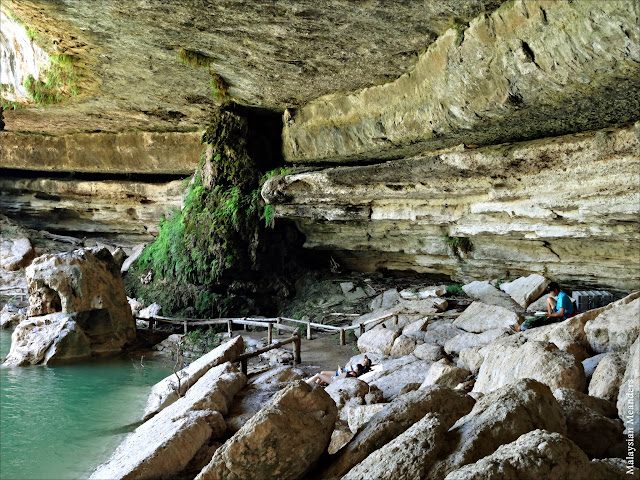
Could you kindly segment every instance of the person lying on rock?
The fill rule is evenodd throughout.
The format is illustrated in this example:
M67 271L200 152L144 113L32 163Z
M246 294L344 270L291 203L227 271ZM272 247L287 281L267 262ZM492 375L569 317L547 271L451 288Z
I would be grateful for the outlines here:
M551 282L548 287L548 292L550 295L547 299L547 314L543 316L526 319L521 325L515 325L510 328L517 332L558 322L563 321L575 315L576 311L570 298L565 292L561 291L559 284L555 282Z
M355 369L353 367L349 368L346 367L342 368L338 367L337 371L321 371L305 381L309 384L316 383L320 385L325 386L329 384L333 381L339 378L354 377L358 377L370 371L372 363L366 354L363 360L361 363L356 364Z

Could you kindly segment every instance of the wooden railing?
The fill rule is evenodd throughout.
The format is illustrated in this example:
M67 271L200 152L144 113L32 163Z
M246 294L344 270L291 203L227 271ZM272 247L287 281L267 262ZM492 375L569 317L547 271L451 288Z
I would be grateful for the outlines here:
M301 338L299 329L295 329L293 336L287 339L275 343L271 343L264 347L253 352L246 353L242 354L236 358L235 362L240 362L242 371L246 376L247 372L247 363L250 358L256 357L270 350L292 343L294 344L294 362L297 364L301 363Z

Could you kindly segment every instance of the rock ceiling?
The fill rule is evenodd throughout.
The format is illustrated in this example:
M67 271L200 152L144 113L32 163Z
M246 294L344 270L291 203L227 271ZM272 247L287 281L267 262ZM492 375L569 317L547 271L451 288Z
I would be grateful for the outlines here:
M212 58L210 70L228 85L228 94L233 100L246 105L277 111L299 106L325 94L352 91L390 81L411 70L417 59L438 36L453 26L465 25L483 12L495 10L502 0L456 1L316 0L254 1L220 0L150 0L128 1L78 0L15 1L2 0L2 8L36 34L35 42L50 54L72 55L82 74L78 94L59 105L41 108L21 108L4 112L7 130L56 134L87 131L160 130L191 130L199 128L219 99L211 100L210 74L207 69L190 66L177 59L182 49Z

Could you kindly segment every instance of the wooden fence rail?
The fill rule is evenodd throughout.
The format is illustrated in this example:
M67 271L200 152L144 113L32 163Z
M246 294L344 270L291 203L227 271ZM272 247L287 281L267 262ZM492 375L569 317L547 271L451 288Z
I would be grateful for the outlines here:
M236 358L235 362L240 362L242 371L246 376L247 372L247 363L250 358L256 357L270 350L292 343L294 344L294 362L297 364L301 363L301 341L299 329L295 329L294 335L287 339L275 343L271 343L264 347L253 352L242 354Z

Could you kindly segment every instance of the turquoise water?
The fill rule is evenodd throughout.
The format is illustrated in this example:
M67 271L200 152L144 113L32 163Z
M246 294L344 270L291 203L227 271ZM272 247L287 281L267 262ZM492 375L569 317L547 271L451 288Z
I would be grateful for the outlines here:
M70 366L46 367L0 367L0 476L1 480L20 479L85 479L95 467L107 459L141 416L152 385L171 373L171 369L157 362L145 361L146 369L134 368L134 362L126 358L120 358ZM0 357L5 358L10 348L10 331L0 329ZM137 367L140 362L139 357L135 362Z

